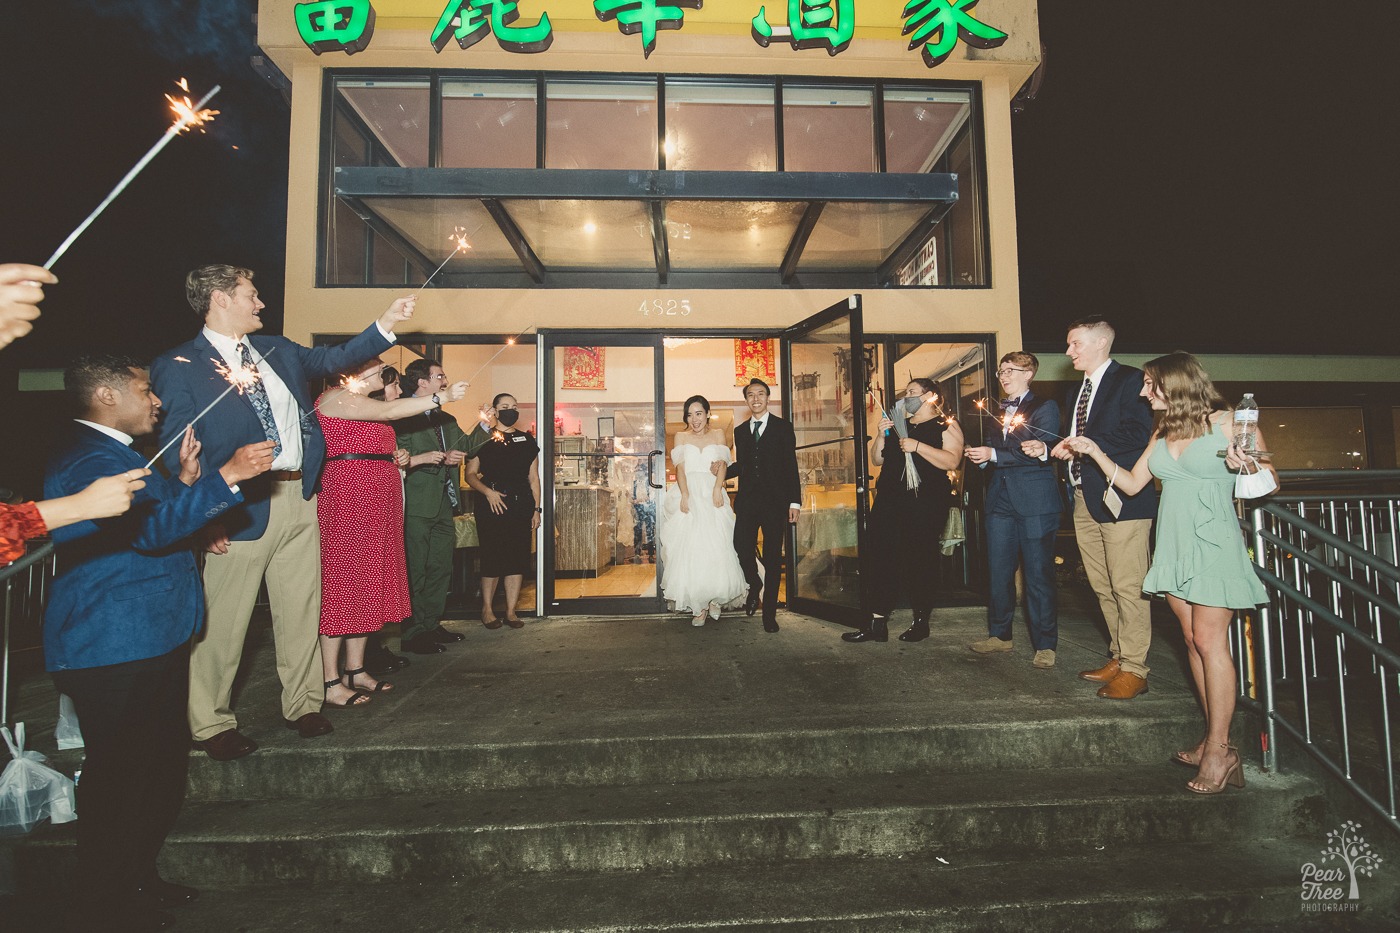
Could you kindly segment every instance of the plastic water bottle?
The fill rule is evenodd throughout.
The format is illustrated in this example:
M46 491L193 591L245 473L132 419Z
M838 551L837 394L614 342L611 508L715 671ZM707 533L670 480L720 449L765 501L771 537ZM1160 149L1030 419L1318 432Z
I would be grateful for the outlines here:
M1259 414L1259 409L1252 393L1246 393L1234 410L1234 438L1237 448L1243 452L1253 451L1257 449L1257 429Z

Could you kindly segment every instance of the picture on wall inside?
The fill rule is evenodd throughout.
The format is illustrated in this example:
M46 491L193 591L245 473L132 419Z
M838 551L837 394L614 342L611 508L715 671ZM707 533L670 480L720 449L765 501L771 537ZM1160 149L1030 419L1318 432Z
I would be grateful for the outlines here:
M774 344L773 340L741 340L735 339L735 386L740 387L748 385L751 379L756 378L763 380L771 385L776 379Z
M564 347L563 352L563 376L562 387L566 389L605 389L605 347Z

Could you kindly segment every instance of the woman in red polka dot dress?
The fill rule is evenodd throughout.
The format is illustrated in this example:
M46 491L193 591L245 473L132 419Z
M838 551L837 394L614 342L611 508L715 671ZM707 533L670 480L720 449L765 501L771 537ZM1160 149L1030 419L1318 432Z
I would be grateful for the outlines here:
M320 635L327 705L342 708L368 703L371 693L392 690L392 684L374 679L364 669L366 635L410 615L403 537L403 496L399 467L408 463L408 452L396 448L395 434L388 422L416 415L464 397L467 386L463 381L450 387L446 395L378 401L366 396L383 388L383 365L377 358L319 397L316 410L326 441L327 454L317 505L321 542L322 588ZM339 665L343 647L344 669Z

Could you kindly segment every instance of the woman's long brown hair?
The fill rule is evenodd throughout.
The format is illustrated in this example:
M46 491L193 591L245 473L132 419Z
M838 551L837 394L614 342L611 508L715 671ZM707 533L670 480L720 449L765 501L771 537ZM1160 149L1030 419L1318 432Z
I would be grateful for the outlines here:
M1159 434L1167 440L1193 439L1202 436L1209 431L1209 418L1212 413L1227 408L1226 403L1197 359L1191 354L1179 351L1145 362L1143 370L1153 383L1155 392L1166 401L1167 408L1159 422Z

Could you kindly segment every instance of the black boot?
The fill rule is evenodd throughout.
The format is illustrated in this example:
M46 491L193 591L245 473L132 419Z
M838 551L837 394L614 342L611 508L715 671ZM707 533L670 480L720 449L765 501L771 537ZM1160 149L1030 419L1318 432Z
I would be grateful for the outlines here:
M841 637L843 641L854 643L869 641L888 642L887 616L874 615L866 625L858 631L843 633Z
M930 633L929 624L930 610L915 610L913 624L903 633L898 636L899 641L910 642L916 642L928 638Z

